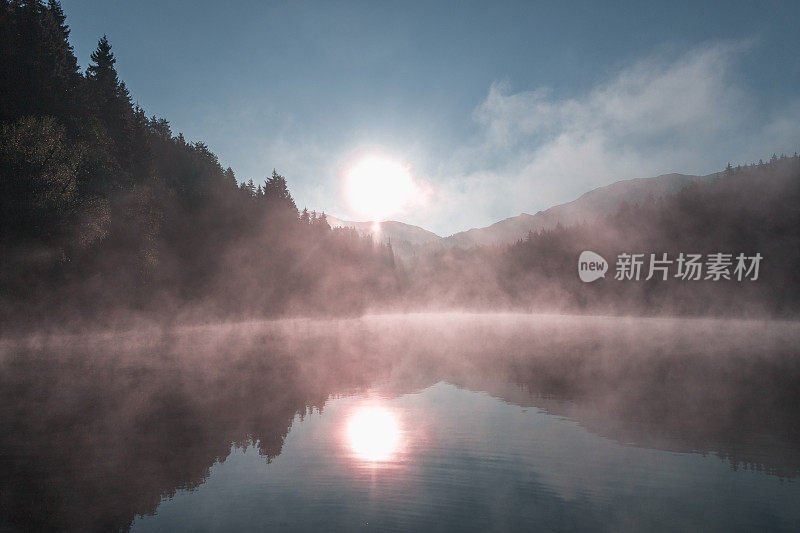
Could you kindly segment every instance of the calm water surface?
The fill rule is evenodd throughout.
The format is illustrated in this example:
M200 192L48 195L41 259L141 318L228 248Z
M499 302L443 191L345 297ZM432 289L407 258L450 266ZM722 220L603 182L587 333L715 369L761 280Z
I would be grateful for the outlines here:
M800 432L798 327L795 323L495 315L413 315L333 321L305 320L128 332L124 334L50 337L3 343L2 412L2 525L15 529L131 529L145 531L294 530L754 530L797 530L800 526Z

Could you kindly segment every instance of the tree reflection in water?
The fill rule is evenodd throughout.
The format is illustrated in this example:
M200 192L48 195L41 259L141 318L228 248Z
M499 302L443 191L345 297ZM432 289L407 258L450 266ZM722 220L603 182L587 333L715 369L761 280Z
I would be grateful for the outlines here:
M389 396L418 391L442 380L472 391L483 391L513 404L537 407L573 420L595 433L627 444L668 450L713 452L736 466L746 465L784 478L800 474L800 380L799 330L795 324L730 321L486 315L404 315L333 321L299 320L98 335L35 338L1 344L0 381L0 526L24 529L116 529L128 527L137 514L153 513L163 497L203 483L214 463L224 461L233 447L255 446L267 462L278 456L295 418L323 408L328 398L377 388ZM394 419L378 410L352 419L353 453L366 461L390 460L402 446L402 432L416 421Z

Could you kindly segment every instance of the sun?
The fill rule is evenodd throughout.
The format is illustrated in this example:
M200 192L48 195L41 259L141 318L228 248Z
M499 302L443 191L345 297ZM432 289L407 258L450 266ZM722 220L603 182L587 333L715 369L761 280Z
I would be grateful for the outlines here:
M401 211L417 199L419 192L408 168L392 160L377 156L368 156L359 160L346 171L345 180L347 198L352 208L360 215L376 221L381 221Z
M347 426L347 441L354 456L362 461L373 462L385 462L390 460L398 453L401 437L400 426L396 415L386 408L380 407L367 407L354 412L349 419Z

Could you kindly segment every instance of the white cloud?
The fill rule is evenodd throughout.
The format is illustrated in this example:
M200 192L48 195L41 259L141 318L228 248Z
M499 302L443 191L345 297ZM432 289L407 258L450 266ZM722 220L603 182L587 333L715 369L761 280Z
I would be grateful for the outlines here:
M277 135L257 138L259 156L251 166L271 170L273 165L290 178L290 185L299 205L326 211L337 216L354 218L341 191L342 173L355 156L379 152L412 166L415 179L430 186L431 196L428 206L397 215L399 219L444 235L489 224L521 212L532 212L574 199L593 188L622 179L653 176L673 172L700 174L721 170L727 162L746 162L768 157L773 152L793 153L800 145L800 98L772 115L763 110L767 107L748 86L747 73L741 71L738 59L753 43L718 42L704 44L680 55L657 53L610 73L606 80L578 95L565 98L546 86L514 92L509 81L492 83L484 100L472 112L477 135L448 154L442 151L449 141L440 143L441 129L420 123L396 139L389 135L392 125L386 125L387 139L375 139L373 130L344 129L337 136L319 132L309 135L309 124L283 119Z
M578 97L561 99L546 87L514 93L507 82L493 83L485 100L475 109L474 117L481 129L480 141L459 149L441 169L439 192L443 212L429 223L445 233L490 223L523 211L531 212L570 200L591 189L620 179L651 176L670 172L705 173L721 169L728 160L736 162L752 154L787 149L800 140L800 106L794 105L770 120L759 120L752 97L736 71L738 54L748 46L740 43L715 43L701 46L677 58L651 57L624 68L611 78Z

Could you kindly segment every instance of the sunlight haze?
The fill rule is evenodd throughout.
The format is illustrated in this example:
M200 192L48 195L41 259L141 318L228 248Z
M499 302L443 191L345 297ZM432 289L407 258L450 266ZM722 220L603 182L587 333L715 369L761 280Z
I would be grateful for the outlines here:
M327 3L242 3L237 8L216 2L178 2L96 3L68 0L64 3L80 65L85 66L98 38L107 33L119 60L120 74L147 113L168 117L175 132L207 143L225 166L232 166L240 180L261 182L274 167L289 179L297 205L351 220L368 220L339 189L339 170L357 153L388 150L413 167L417 176L432 184L430 207L394 214L398 220L417 225L443 236L568 201L592 188L619 180L670 173L707 174L732 163L749 163L775 151L792 153L800 136L800 100L794 90L800 80L800 11L796 3L672 2L658 6L631 2L575 5L528 3L354 3L336 7Z
M800 2L631 1L608 2L342 1L167 1L0 0L0 531L475 532L800 531L800 54Z

